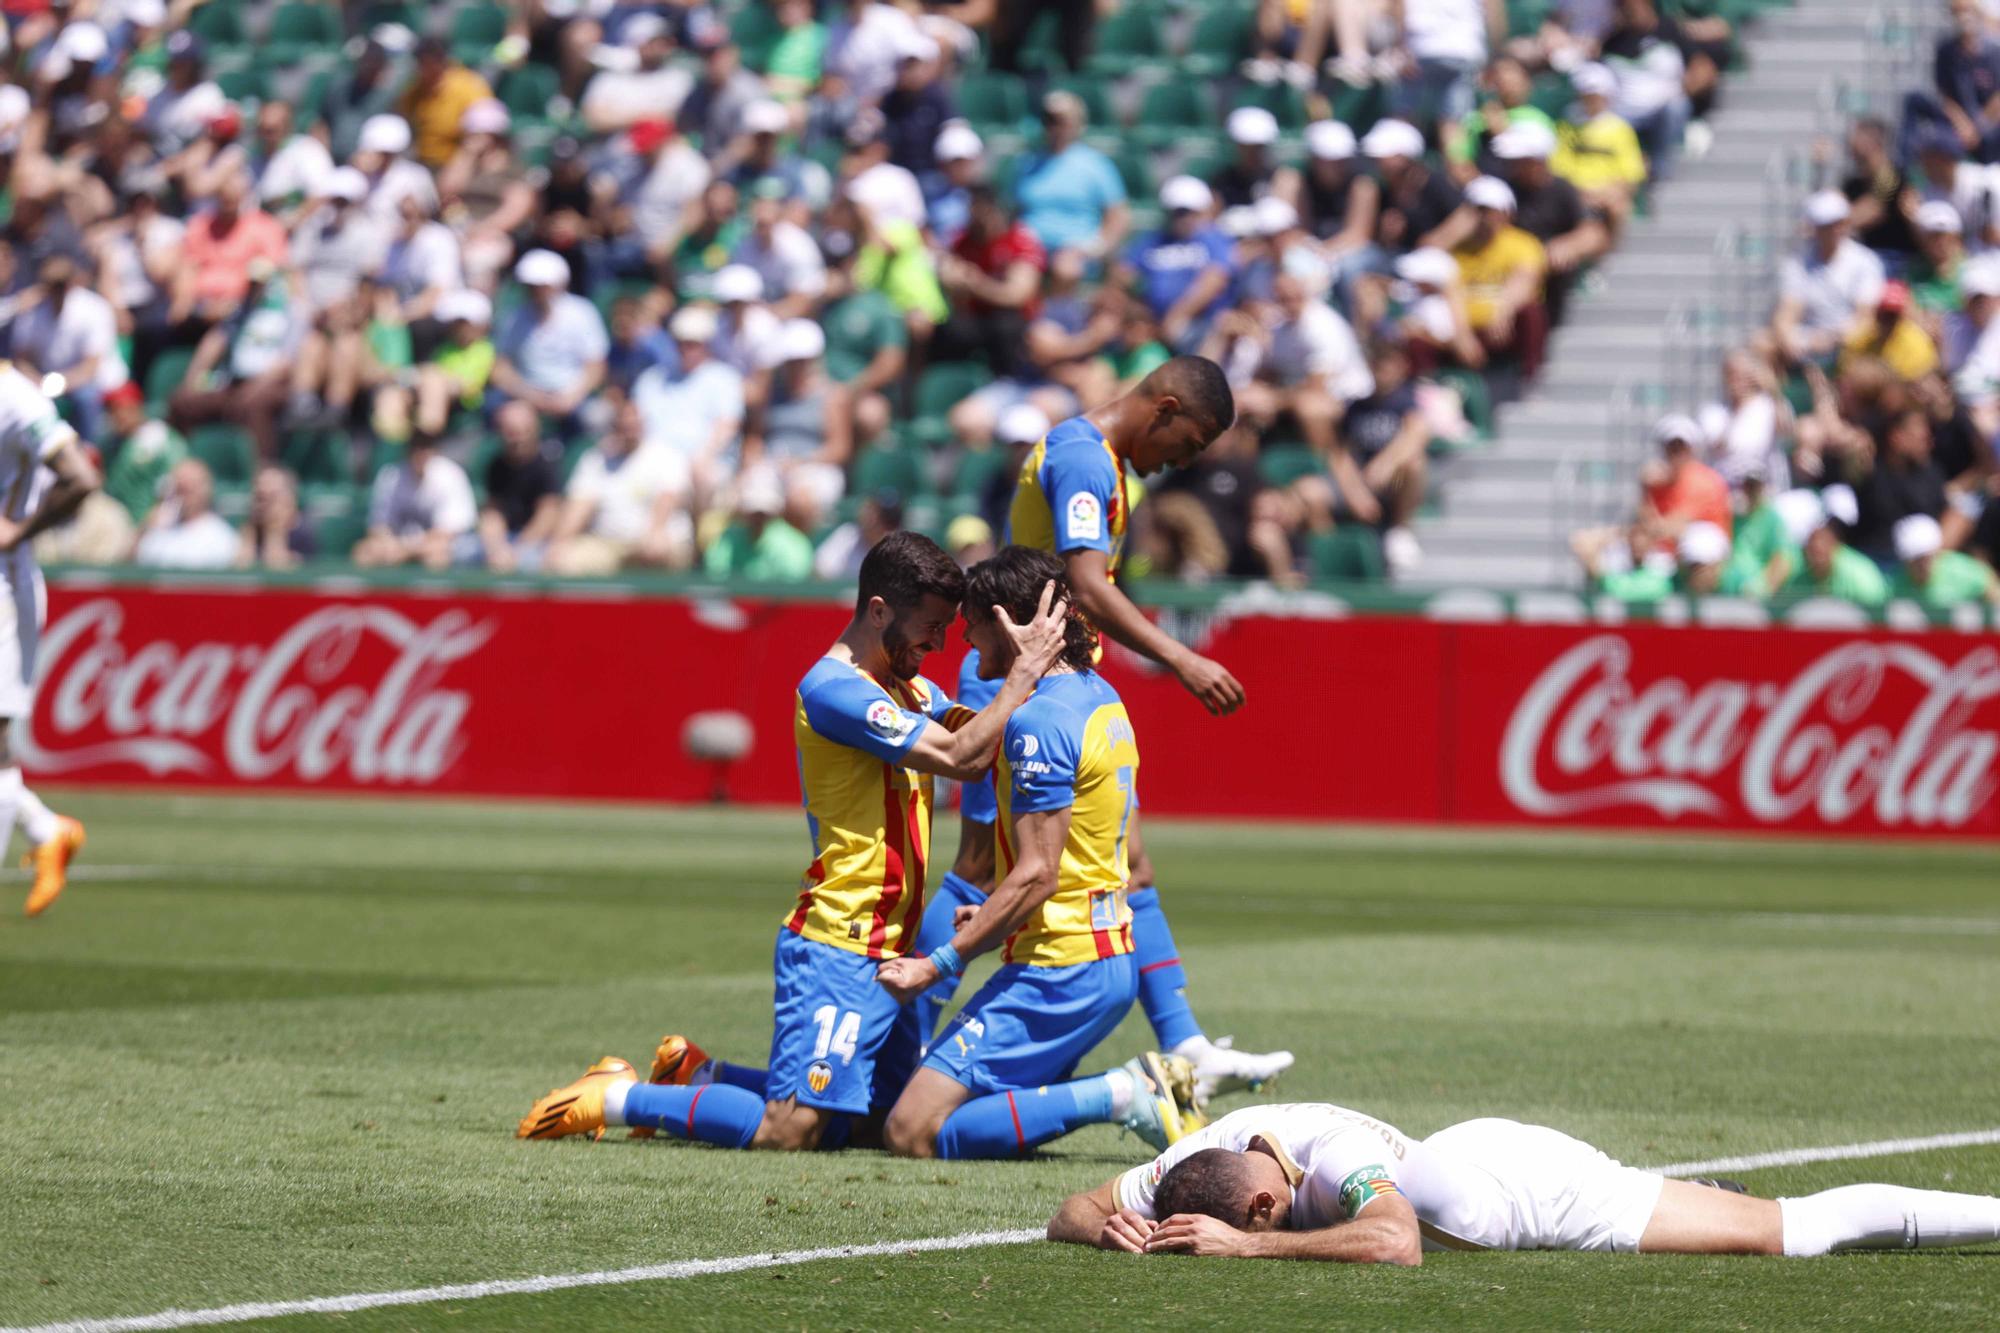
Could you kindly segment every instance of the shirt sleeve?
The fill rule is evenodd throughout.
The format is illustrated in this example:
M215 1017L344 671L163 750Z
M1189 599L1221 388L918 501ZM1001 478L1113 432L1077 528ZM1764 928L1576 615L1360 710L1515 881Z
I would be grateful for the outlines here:
M879 688L858 677L833 679L818 685L802 696L807 722L814 732L836 743L860 750L887 763L899 763L913 746L929 720L921 713L901 708Z
M36 462L44 462L62 447L78 438L75 430L62 420L54 403L45 397L36 395L25 413L21 429Z
M1122 480L1108 453L1101 449L1063 449L1045 464L1043 484L1050 507L1055 546L1058 554L1085 549L1111 553L1109 517Z
M1039 813L1068 808L1074 804L1074 792L1080 737L1076 735L1064 710L1024 707L1011 715L1003 739L1012 781L1011 808L1015 814Z
M1155 1219L1154 1200L1157 1187L1167 1172L1188 1156L1208 1148L1226 1146L1218 1122L1180 1139L1151 1162L1132 1168L1119 1177L1114 1187L1119 1209L1128 1209L1145 1218Z
M1398 1159L1379 1136L1366 1128L1353 1127L1328 1136L1315 1143L1311 1164L1299 1186L1299 1193L1338 1199L1342 1212L1351 1219L1359 1216L1368 1206L1381 1197L1401 1194Z

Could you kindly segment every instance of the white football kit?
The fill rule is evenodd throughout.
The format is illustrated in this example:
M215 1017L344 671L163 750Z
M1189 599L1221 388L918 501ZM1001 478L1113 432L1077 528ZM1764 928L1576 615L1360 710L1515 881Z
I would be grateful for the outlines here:
M1192 1153L1212 1148L1245 1151L1256 1138L1270 1146L1292 1182L1290 1229L1318 1230L1352 1218L1385 1193L1403 1196L1418 1216L1425 1249L1537 1249L1635 1252L1662 1190L1662 1177L1622 1165L1586 1143L1552 1129L1501 1119L1473 1119L1418 1141L1360 1112L1321 1102L1249 1107L1232 1113L1177 1142L1152 1162L1132 1169L1116 1181L1119 1206L1153 1218L1154 1190L1167 1171Z
M0 513L18 523L34 512L46 476L43 461L77 436L59 416L52 400L30 379L10 363L0 362ZM0 573L4 574L7 589L0 597L0 719L25 719L31 708L37 643L47 610L43 579L27 542L0 556Z

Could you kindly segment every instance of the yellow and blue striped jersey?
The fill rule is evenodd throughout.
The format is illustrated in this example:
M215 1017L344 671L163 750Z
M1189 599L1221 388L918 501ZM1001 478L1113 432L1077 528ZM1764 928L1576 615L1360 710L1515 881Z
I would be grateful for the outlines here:
M1102 433L1085 417L1079 416L1060 422L1028 453L1020 472L1009 515L1010 541L1060 555L1078 549L1098 550L1106 553L1109 573L1115 577L1123 554L1131 503L1124 466Z
M794 730L803 800L814 856L802 879L797 904L784 926L803 937L874 958L900 956L914 940L923 915L932 808L932 778L901 764L930 719L950 726L964 721L942 690L924 677L883 683L851 663L825 656L805 675L796 692Z
M1115 689L1098 674L1088 671L1044 677L1029 700L1010 717L994 777L999 806L996 842L999 873L1004 877L1015 863L1012 820L1018 815L1071 808L1071 823L1059 866L1058 888L1006 942L1005 962L1044 966L1067 966L1132 953L1131 914L1125 898L1129 877L1127 835L1136 801L1137 745L1130 719Z

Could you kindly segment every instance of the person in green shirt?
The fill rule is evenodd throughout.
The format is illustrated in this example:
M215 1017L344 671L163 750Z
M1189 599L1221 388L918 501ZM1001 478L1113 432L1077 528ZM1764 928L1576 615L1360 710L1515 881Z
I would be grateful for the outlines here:
M1803 533L1808 530L1800 520L1789 519L1782 507L1771 499L1762 477L1745 478L1743 493L1744 511L1738 516L1734 527L1730 563L1733 581L1746 595L1764 597L1783 587L1800 566L1799 546L1788 530L1796 525ZM1800 503L1819 509L1818 499L1809 492L1798 492ZM1789 501L1791 493L1779 498Z
M827 340L825 368L835 381L849 385L856 397L882 391L895 382L907 364L908 330L904 320L888 297L878 290L853 289L826 308L821 317ZM845 275L837 269L833 277L837 285Z
M794 582L809 579L812 572L814 552L810 539L781 518L784 507L783 485L770 467L754 465L745 469L739 478L736 517L704 552L703 567L710 575L771 582Z
M1915 211L1913 228L1918 252L1909 270L1908 283L1918 312L1938 320L1960 311L1964 303L1960 280L1965 258L1963 221L1956 207L1947 199L1933 199L1920 204Z
M1992 568L1975 557L1956 551L1943 550L1942 528L1935 518L1917 513L1899 520L1894 529L1894 541L1901 568L1895 587L1896 594L1919 602L1928 612L1942 612L1956 606L1984 601L2000 606L2000 579Z
M1536 124L1554 134L1558 128L1553 118L1531 102L1534 90L1533 81L1525 66L1512 56L1501 55L1490 63L1483 77L1489 89L1476 114L1458 123L1443 150L1454 179L1461 184L1479 173L1477 161L1493 139L1516 124Z
M1837 598L1870 609L1880 608L1888 599L1889 590L1886 578L1871 559L1843 543L1831 517L1821 508L1804 542L1800 565L1783 589L1790 594Z
M783 31L769 50L765 64L766 83L773 96L781 101L792 102L804 98L820 81L827 38L826 27L815 21L813 0L779 0L775 7L775 17Z
M104 490L125 508L135 522L142 522L159 498L161 483L176 464L189 456L188 446L183 436L164 422L147 416L143 394L136 382L129 382L105 396L105 405L115 437L104 445L110 460Z

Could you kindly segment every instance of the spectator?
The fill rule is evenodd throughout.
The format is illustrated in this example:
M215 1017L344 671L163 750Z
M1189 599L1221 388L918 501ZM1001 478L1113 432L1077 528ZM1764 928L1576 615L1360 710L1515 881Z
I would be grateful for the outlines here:
M1396 276L1411 286L1413 296L1392 324L1392 334L1412 353L1413 367L1422 374L1446 362L1472 368L1484 367L1487 353L1470 321L1458 263L1450 253L1433 248L1421 248L1401 257L1395 263Z
M1965 261L1961 220L1955 208L1944 201L1929 201L1916 207L1913 222L1915 256L1910 266L1908 281L1920 315L1935 340L1941 337L1946 317L1958 311L1965 301L1960 286L1960 274Z
M704 145L727 145L741 133L745 108L767 96L764 81L743 66L740 48L730 37L728 29L719 22L704 26L698 43L702 58L702 73L677 111L676 124L682 136L697 136Z
M1056 14L1056 50L1069 70L1082 71L1090 50L1092 34L1098 12L1093 0L994 0L986 11L994 16L990 19L991 68L1008 72L1017 71L1020 52L1037 19L1044 13ZM966 8L981 8L977 0Z
M106 471L105 493L123 505L133 523L143 522L161 496L166 479L174 466L189 455L184 437L163 421L149 415L139 385L130 381L104 396L111 433L102 444L111 461Z
M1853 328L1871 318L1874 305L1879 301L1885 277L1881 260L1848 236L1849 205L1844 195L1828 189L1810 196L1803 209L1813 234L1801 253L1784 261L1780 270L1780 296L1769 333L1778 354L1789 364L1831 360Z
M268 464L259 468L253 480L248 512L238 545L237 563L274 570L292 569L317 557L319 550L317 535L307 517L300 510L296 477L282 466Z
M1737 596L1745 592L1739 583L1742 567L1732 561L1733 547L1729 531L1720 525L1698 521L1690 524L1683 530L1676 546L1677 566L1673 590L1694 596Z
M856 287L852 279L852 250L829 275L829 291L833 298L820 317L827 341L826 370L837 381L848 386L853 399L862 439L870 438L889 423L890 410L887 392L900 381L908 362L908 328L897 308L881 291ZM864 418L873 422L872 427L862 426Z
M1922 198L1950 203L1961 217L1968 248L1980 253L2000 244L2000 200L1996 200L1995 169L1966 161L1955 139L1948 132L1933 131L1918 138L1916 162L1923 179Z
M313 187L335 169L333 160L326 147L314 135L296 132L291 103L275 98L258 107L256 117L256 141L248 161L258 206L289 223L313 193Z
M1163 228L1136 239L1125 255L1122 283L1133 288L1159 323L1166 342L1178 347L1195 347L1205 338L1208 322L1220 308L1231 277L1231 244L1209 220L1214 200L1209 188L1195 177L1183 175L1170 178L1161 188L1160 202L1167 215Z
M730 181L740 195L749 196L761 182L774 179L784 187L780 197L790 203L794 223L809 220L810 213L824 207L831 197L831 183L826 171L815 162L782 149L781 138L791 128L791 115L782 104L769 99L750 103L742 113L743 133L715 162L716 173Z
M635 567L685 569L693 558L693 527L687 511L689 476L685 459L669 447L649 437L634 401L612 394L612 424L600 441L585 451L570 478L547 553L548 570L563 576L604 576Z
M676 312L669 326L679 354L679 365L673 372L658 366L639 375L630 398L640 418L642 436L667 448L682 464L697 503L702 503L728 480L730 449L737 443L747 407L742 374L710 353L718 333L718 319L712 307L688 305Z
M1578 188L1590 205L1605 209L1619 228L1629 215L1634 198L1647 180L1647 163L1637 135L1630 124L1611 107L1618 85L1618 77L1604 64L1587 64L1575 70L1571 77L1580 115L1558 127L1558 147L1551 159L1552 170Z
M128 369L118 347L116 317L109 302L83 284L75 263L63 254L50 254L39 266L37 287L26 294L29 304L11 319L9 354L38 377L59 376L63 386L57 392L68 400L78 432L89 442L104 439L104 397L129 381Z
M400 385L384 389L377 398L376 421L392 423L382 431L386 438L407 438L411 432L441 436L449 427L453 411L476 412L482 404L497 354L488 335L492 303L481 292L463 289L449 292L438 299L435 315L445 335L416 369L413 416L410 393Z
M1881 607L1888 599L1888 583L1876 563L1844 543L1840 535L1840 510L1848 520L1854 519L1853 496L1843 487L1829 487L1822 496L1806 491L1791 493L1808 499L1797 536L1803 552L1800 566L1782 590L1790 594L1831 597L1872 609Z
M461 117L459 145L452 159L436 174L441 217L459 238L468 285L490 291L514 255L516 235L526 229L536 210L536 192L513 146L511 115L499 100L490 99L472 104ZM632 225L646 237L659 236L664 226L635 205ZM700 165L701 179L705 180L706 165ZM669 222L679 224L678 212Z
M749 231L734 248L733 263L749 267L761 280L761 295L770 302L771 313L781 318L796 318L817 308L826 291L826 271L819 247L805 230L784 218L783 187L778 181L767 178L753 187Z
M369 117L361 126L349 164L360 170L369 188L364 208L385 229L394 229L400 217L402 199L414 196L429 210L437 207L437 192L432 176L423 166L405 156L412 145L412 132L407 122L397 115L382 114Z
M1858 521L1853 526L1851 540L1862 552L1885 562L1895 554L1895 530L1905 517L1920 515L1934 520L1946 509L1945 476L1932 454L1932 424L1925 410L1910 405L1892 414L1877 438L1858 432L1860 446L1834 460L1839 477L1855 489L1859 510Z
M1145 535L1141 547L1155 572L1198 584L1219 577L1267 577L1283 584L1294 582L1289 550L1280 535L1267 549L1259 549L1259 519L1266 488L1256 462L1254 432L1231 429L1187 466L1167 473L1142 509ZM1266 556L1276 555L1275 568Z
M1322 120L1308 124L1305 135L1309 161L1296 187L1298 197L1293 201L1325 257L1334 263L1342 283L1380 262L1373 241L1383 192L1374 177L1356 167L1357 144L1351 129L1337 120Z
M840 524L821 541L814 556L813 576L823 581L845 583L856 579L863 558L883 537L902 528L904 515L902 498L893 490L885 490L863 498L853 520Z
M1338 442L1337 431L1348 405L1374 391L1373 379L1350 325L1329 306L1311 299L1295 275L1281 274L1274 285L1278 320L1267 332L1247 312L1231 312L1217 323L1219 337L1243 337L1262 347L1253 381L1237 387L1236 399L1240 422L1262 432L1289 418L1320 458L1333 458Z
M165 159L189 147L201 136L211 119L227 105L219 86L205 77L206 49L199 37L188 31L178 31L168 38L165 48L167 63L164 82L147 100L138 125L158 155Z
M1617 22L1602 44L1601 57L1618 81L1614 104L1618 114L1632 126L1644 148L1654 180L1671 177L1693 109L1684 85L1687 66L1679 43L1680 35L1672 20L1662 17L1652 0L1617 0Z
M484 476L485 500L479 515L477 530L486 567L499 573L538 569L546 546L554 534L562 507L561 451L543 438L539 416L523 402L504 403L494 418L501 446L487 465Z
M188 225L183 243L183 263L169 318L175 323L193 316L211 322L225 317L247 302L252 284L251 269L260 262L279 268L286 263L288 246L284 228L270 215L248 205L248 181L240 171L226 174L218 189L212 209L194 218Z
M1939 365L1939 355L1935 343L1910 311L1911 295L1908 286L1901 282L1891 281L1884 284L1871 318L1854 324L1842 344L1842 358L1861 356L1879 358L1904 380L1913 381L1927 375Z
M501 394L522 400L559 424L558 431L567 439L581 430L580 412L586 400L604 381L610 340L596 309L586 298L568 292L569 267L559 256L544 250L531 250L518 261L513 274L527 292L527 302L512 312L497 338L492 384Z
M1487 60L1489 45L1505 39L1508 22L1502 0L1402 0L1398 14L1401 49L1413 65L1395 85L1391 95L1395 113L1403 119L1438 124L1440 141L1449 142L1456 136L1457 125L1472 112L1478 77Z
M1325 473L1302 478L1297 488L1308 507L1315 527L1330 527L1339 522L1354 521L1381 529L1384 560L1394 574L1413 572L1423 555L1409 524L1423 501L1427 485L1430 426L1419 405L1408 352L1394 341L1377 342L1369 359L1373 391L1348 406L1342 420L1340 440Z
M1858 242L1879 254L1906 256L1916 249L1912 213L1916 205L1910 183L1891 155L1888 126L1878 118L1864 117L1855 121L1847 133L1847 149L1852 166L1839 187L1851 205L1850 225Z
M984 142L968 124L954 121L941 129L933 147L939 173L937 184L929 199L927 210L927 223L934 236L947 246L955 246L968 226L972 191L982 185Z
M1740 493L1750 481L1766 482L1774 489L1782 489L1787 478L1786 461L1780 438L1780 426L1790 416L1767 363L1744 349L1726 356L1722 375L1726 400L1704 409L1704 419L1713 418L1715 427L1705 430L1705 462L1722 476L1734 492Z
M766 55L764 82L773 96L784 102L796 102L805 98L820 82L827 40L826 28L815 20L813 0L778 0L773 7L775 20L783 31Z
M376 475L370 493L367 533L353 551L353 562L363 567L391 567L414 563L436 572L470 557L468 546L479 512L471 485L462 467L439 451L437 437L418 433L412 436L403 459L385 464Z
M1382 194L1376 229L1377 243L1390 254L1400 254L1414 248L1438 244L1437 234L1462 203L1459 191L1446 176L1433 172L1423 164L1424 140L1421 132L1405 121L1383 119L1370 129L1360 142L1360 150L1376 163Z
M1940 516L1949 548L1963 547L1982 516L1997 465L1992 441L1953 393L1949 382L1940 372L1934 372L1911 384L1913 402L1925 411L1931 422L1933 458L1945 480L1946 509Z
M1115 254L1130 224L1124 183L1112 161L1080 140L1088 118L1081 98L1060 89L1046 94L1042 103L1043 149L1026 157L1014 179L1014 193L1023 220L1050 253L1073 247L1089 258L1101 259Z
M813 566L813 548L809 539L783 519L784 495L781 481L771 468L750 466L739 479L735 518L708 548L703 565L709 575L767 582L795 582L810 577Z
M376 275L379 281L393 297L398 321L410 327L421 356L440 333L435 307L444 294L462 289L465 284L457 236L432 217L432 205L414 195L406 195L398 202L398 221Z
M1542 298L1548 257L1541 243L1512 222L1516 201L1509 186L1495 178L1482 176L1468 185L1465 197L1473 212L1470 232L1452 251L1464 287L1467 319L1489 358L1503 357L1515 362L1523 379L1532 379L1539 369L1547 334L1548 315Z
M304 299L310 309L320 313L353 300L358 294L362 277L378 272L389 246L389 233L359 207L367 194L367 181L356 168L342 167L331 170L314 186L305 211L291 238L289 257Z
M357 150L365 125L394 109L402 89L389 54L378 36L371 33L353 64L344 75L335 76L325 90L320 110L321 120L329 127L330 147L335 160L349 161Z
M1016 376L1028 325L1040 311L1041 280L1048 263L1040 241L1026 225L1010 217L994 189L981 184L971 189L966 230L940 263L940 283L955 313L934 335L930 351L940 359L982 359L998 378Z
M721 308L711 349L717 359L731 366L747 382L760 381L770 367L769 357L783 320L764 304L766 289L761 275L748 265L733 263L716 273L711 290Z
M1515 197L1514 224L1543 244L1548 267L1546 295L1552 322L1561 320L1567 297L1580 273L1610 251L1613 237L1604 212L1590 207L1575 186L1553 173L1549 161L1556 148L1556 137L1545 125L1526 123L1508 129L1493 141L1493 155L1499 162Z
M1994 142L1994 130L2000 127L2000 42L1991 34L1989 16L1977 0L1949 0L1954 31L1937 45L1933 66L1934 92L1907 92L1903 108L1905 136L1920 134L1928 126L1939 126L1952 133L1963 148L1988 162L2000 157ZM1908 157L1910 144L1901 145Z
M838 79L863 107L876 107L895 84L898 65L922 35L914 20L904 11L878 0L849 0L841 17L830 23L823 58L825 73Z
M926 198L935 192L939 183L935 144L942 127L958 118L958 107L947 83L941 78L942 50L933 38L912 28L910 37L899 53L894 85L882 98L883 134L888 161L912 174L925 187Z
M1696 454L1702 435L1699 425L1684 415L1670 414L1655 425L1652 438L1661 451L1661 458L1647 463L1640 473L1643 496L1637 525L1651 549L1670 549L1691 523L1708 523L1728 535L1733 523L1729 485L1719 472L1700 461Z
M491 88L478 73L451 59L445 42L436 36L425 36L415 45L413 73L397 104L396 110L413 131L415 158L434 171L449 163L460 147L463 117L471 106L494 97Z
M1274 190L1280 168L1272 156L1272 147L1280 137L1280 128L1274 113L1260 106L1242 106L1233 110L1227 118L1226 132L1233 146L1232 156L1209 183L1223 208L1249 206Z
M279 455L279 420L288 397L304 388L297 374L303 346L311 329L303 314L270 279L274 276L266 260L251 265L245 299L208 332L197 347L180 386L169 400L169 420L179 429L225 420L249 432L260 458L271 461Z
M1529 71L1519 59L1505 54L1495 57L1485 69L1483 82L1491 95L1442 147L1453 178L1461 184L1480 174L1496 174L1499 166L1491 151L1492 142L1515 125L1539 126L1554 135L1556 127L1552 118L1531 101L1535 89Z
M151 567L185 569L214 569L230 567L237 560L239 541L235 530L213 510L213 480L206 463L189 457L176 464L169 473L164 495L147 517L134 554L135 562Z
M1899 520L1893 528L1894 550L1902 569L1893 589L1898 596L1910 597L1932 613L1943 613L1961 605L1984 603L2000 607L2000 581L1992 567L1962 552L1943 549L1941 528L1935 518L1925 514L1911 514Z
M628 395L639 375L656 366L674 370L678 368L678 350L662 325L656 299L626 296L615 301L612 306L610 342L607 357L607 383Z
M635 55L635 65L628 71L607 69L597 74L586 87L579 109L589 130L601 134L624 130L643 120L673 121L692 90L694 81L686 71L668 62L675 49L670 23L658 14L643 11L625 19L620 34L621 46Z
M825 337L817 322L802 318L787 321L778 334L773 351L775 365L770 395L745 435L743 456L774 467L786 492L785 515L793 526L808 533L817 530L846 491L846 471L854 453L852 428L853 412L847 388L829 379L820 363L825 350Z

